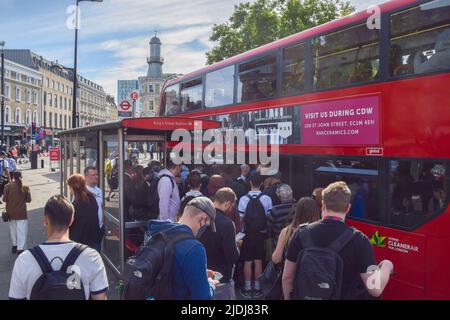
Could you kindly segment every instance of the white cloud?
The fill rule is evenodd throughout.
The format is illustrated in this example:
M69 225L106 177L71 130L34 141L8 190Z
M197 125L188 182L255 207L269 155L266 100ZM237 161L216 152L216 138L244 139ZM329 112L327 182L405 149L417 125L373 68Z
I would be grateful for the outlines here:
M149 55L149 41L156 28L163 44L162 53L165 60L163 67L164 72L185 73L201 68L205 63L205 48L211 48L212 44L209 40L212 24L226 21L232 13L236 4L248 0L192 0L188 1L174 0L106 0L102 3L81 2L81 23L79 53L79 60L84 61L93 54L102 54L109 65L105 68L104 63L97 65L95 60L80 65L79 69L82 74L103 86L107 92L116 95L118 79L135 79L146 74L147 70L146 59ZM31 33L37 37L44 32L48 35L42 38L43 44L52 41L56 43L64 43L69 35L72 40L73 35L72 31L61 29L69 16L63 9L59 12L50 12ZM48 58L57 59L70 66L73 60L73 47L69 46L64 49L49 50L43 50L42 54ZM350 0L360 10L365 10L369 5L383 3L385 0ZM201 46L190 46L194 41Z

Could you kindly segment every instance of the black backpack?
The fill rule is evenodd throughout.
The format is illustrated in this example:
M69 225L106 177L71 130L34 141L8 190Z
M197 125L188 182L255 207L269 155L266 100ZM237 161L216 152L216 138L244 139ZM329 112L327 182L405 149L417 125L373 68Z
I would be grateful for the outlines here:
M333 300L342 299L343 267L343 261L341 257L338 253L346 246L353 237L355 230L351 228L346 229L328 248L320 248L315 246L311 238L310 230L307 226L299 234L303 249L298 255L296 275L294 282L294 290L292 294L292 299L307 300Z
M172 194L175 187L175 184L171 176L165 174L153 180L151 184L150 183L150 188L149 197L151 197L150 202L150 211L153 215L148 219L156 219L158 218L160 213L159 210L159 201L158 186L159 182L163 177L167 177L170 179L172 186Z
M254 197L248 194L246 195L249 199L245 212L244 219L244 228L246 233L253 233L258 232L265 231L267 226L267 220L264 207L260 199L264 194L260 193L258 196Z
M175 244L180 241L194 238L187 233L181 232L170 234L166 231L155 234L145 242L145 243L134 256L128 258L125 264L123 276L124 288L122 299L127 300L173 300L175 297L172 286L171 276L173 259L175 252Z
M30 297L30 300L86 300L86 298L83 284L79 276L74 272L68 273L67 269L74 264L79 256L87 247L86 245L76 244L69 253L64 261L60 271L54 271L45 254L39 246L29 249L30 253L33 255L40 267L43 273L38 279L33 286Z
M190 201L196 198L196 196L194 196L190 195L192 196L187 196L181 201L179 213L180 217L183 213L185 208Z

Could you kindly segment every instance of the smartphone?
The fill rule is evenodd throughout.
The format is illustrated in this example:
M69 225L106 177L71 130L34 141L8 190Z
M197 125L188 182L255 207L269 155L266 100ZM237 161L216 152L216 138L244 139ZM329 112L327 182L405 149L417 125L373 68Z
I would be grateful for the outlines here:
M217 272L215 272L213 280L215 280L220 281L220 280L223 276L221 273Z
M241 240L245 237L245 233L240 232L236 235L235 240L237 241Z

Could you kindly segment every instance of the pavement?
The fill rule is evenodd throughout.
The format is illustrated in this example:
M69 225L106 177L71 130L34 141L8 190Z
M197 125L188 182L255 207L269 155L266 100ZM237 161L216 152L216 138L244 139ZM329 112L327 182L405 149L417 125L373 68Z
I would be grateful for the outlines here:
M39 169L31 170L30 163L22 164L18 164L18 168L22 171L23 177L23 182L30 187L32 202L27 206L29 223L28 230L27 247L29 248L39 244L45 241L46 237L43 226L43 212L46 201L53 195L60 193L60 171L50 172L48 158L45 159L44 169L40 168L41 163L40 159L38 162ZM8 224L0 220L0 300L8 299L9 286L16 255L11 253L11 244ZM119 298L116 291L117 279L107 266L108 275L108 279L110 283L110 290L108 296L110 300ZM4 202L0 207L0 212L2 212L5 206Z

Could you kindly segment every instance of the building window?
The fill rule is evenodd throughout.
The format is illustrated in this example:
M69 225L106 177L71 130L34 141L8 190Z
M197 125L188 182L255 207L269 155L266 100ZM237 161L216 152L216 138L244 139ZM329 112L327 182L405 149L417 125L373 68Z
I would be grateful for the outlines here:
M160 84L155 84L155 92L156 94L160 94L160 86L161 88Z
M11 114L11 110L9 106L8 105L5 109L5 121L6 123L10 123L11 121L11 117L10 119Z
M64 108L63 107L63 98L64 97L60 96L60 109Z
M66 131L67 127L67 117L68 116L64 115L64 128Z
M16 124L20 124L21 122L21 112L20 108L16 108L15 111L15 122Z
M150 93L154 93L154 84L149 84L148 87L148 92Z
M52 94L50 93L48 93L48 98L49 106L52 107Z
M52 80L52 85L51 87L54 91L55 87L55 82L56 81Z
M154 99L150 99L149 102L149 106L148 111L154 111L155 103Z
M29 109L27 109L26 112L26 123L28 126L31 122L30 115L31 114Z
M36 105L38 104L38 93L34 91L33 92L33 104Z
M37 125L38 121L38 113L39 112L35 111L33 113L33 123L34 121Z
M47 113L48 112L44 111L43 116L43 124L45 128L47 125Z
M26 103L29 104L31 103L31 94L29 90L26 90Z
M72 108L72 101L73 100L69 99L69 112Z
M60 127L62 128L63 125L62 116L60 113L59 119Z
M54 98L55 108L59 107L58 106L58 98L56 94L55 93Z
M11 99L11 87L8 85L6 85L5 88L5 95L7 99Z
M71 116L68 117L69 127L70 128L72 128L72 124L71 117Z
M54 117L54 127L57 128L58 128L58 122L57 119L58 121L57 115L55 112Z
M19 87L16 87L16 101L21 101L21 91Z
M49 112L49 127L53 127L52 124L53 119L52 116L52 112Z
M65 96L64 101L64 109L67 110L67 99Z

